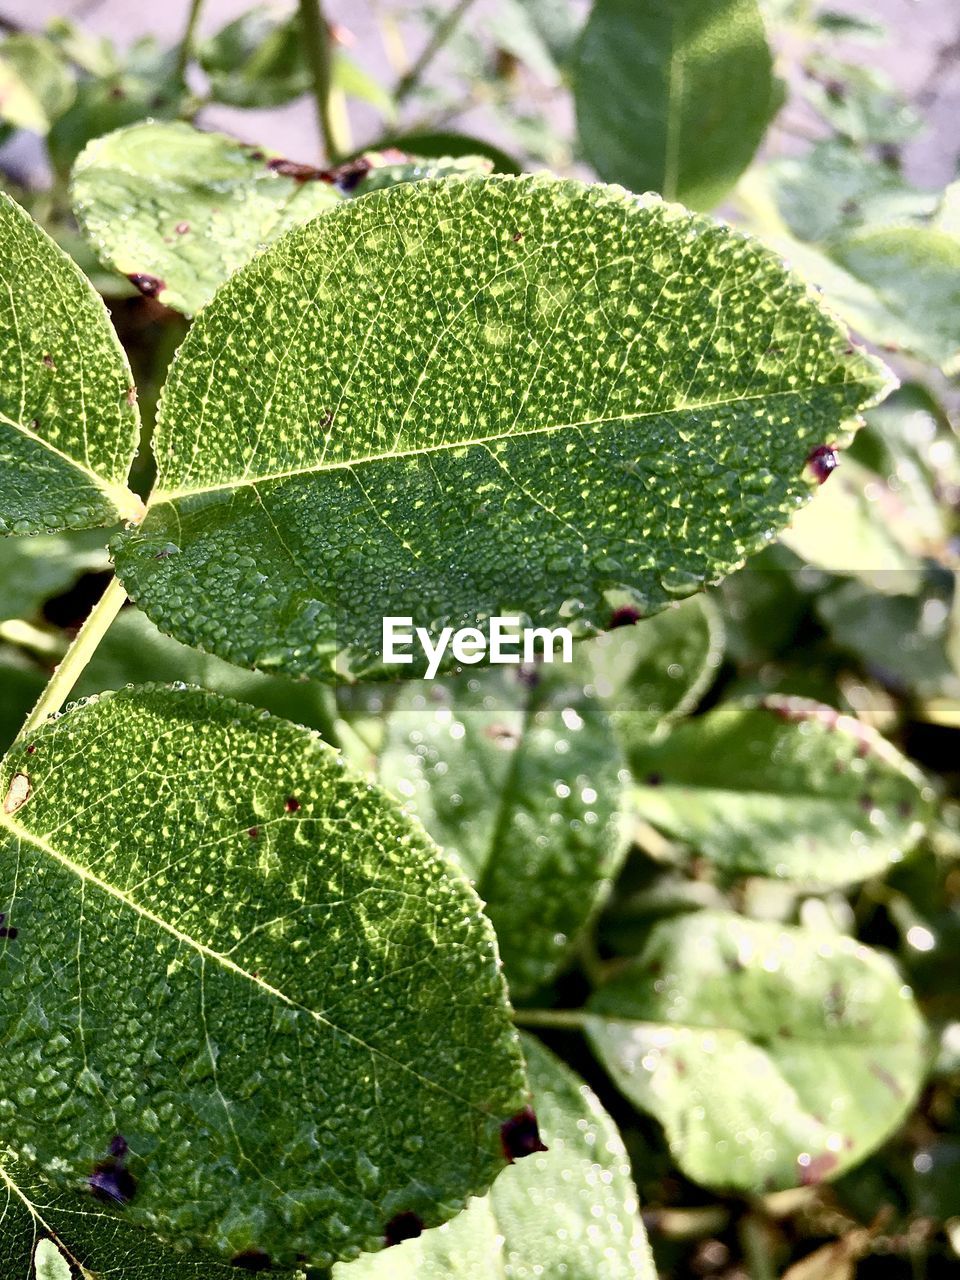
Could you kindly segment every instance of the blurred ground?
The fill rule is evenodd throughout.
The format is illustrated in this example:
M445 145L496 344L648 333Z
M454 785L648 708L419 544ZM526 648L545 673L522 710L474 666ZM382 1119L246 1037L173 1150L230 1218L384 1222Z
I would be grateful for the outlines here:
M834 0L826 7L886 23L894 36L886 45L844 43L844 53L887 72L928 119L930 127L905 149L906 176L921 185L942 186L956 175L960 158L960 133L955 125L960 116L960 4L955 0ZM177 41L183 32L190 0L169 0L165 3L132 3L128 0L0 0L0 17L36 30L55 14L71 15L90 29L125 44L147 33L168 44ZM220 127L303 160L317 158L318 146L312 104L306 99L282 109L260 113L208 108L201 121L209 127ZM327 0L325 8L331 20L346 27L357 38L351 54L387 86L396 80L378 32L376 13L395 9L387 0ZM810 131L812 120L796 102L783 114L783 126L770 141L773 150L789 149ZM205 0L200 35L211 33L252 6L255 0ZM456 122L458 127L503 144L496 124L480 108ZM375 116L360 105L352 109L357 145L371 141L377 132ZM414 56L425 39L422 29L408 23L402 30L408 52ZM481 28L496 0L478 0L469 19ZM439 59L434 73L443 76L443 62ZM413 107L403 122L410 123L417 112Z

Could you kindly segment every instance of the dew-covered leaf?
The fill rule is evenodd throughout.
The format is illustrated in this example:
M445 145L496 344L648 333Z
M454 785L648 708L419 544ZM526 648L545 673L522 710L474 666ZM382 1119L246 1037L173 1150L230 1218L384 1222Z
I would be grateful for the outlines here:
M332 181L320 180L320 170L299 166L221 134L202 132L183 122L143 122L93 140L79 157L73 170L72 197L74 212L101 257L148 295L190 315L206 304L220 285L264 246L287 230L313 218L338 203L342 195Z
M662 1122L675 1160L689 1178L709 1186L760 1193L835 1178L872 1151L900 1124L915 1100L926 1066L925 1028L912 996L890 958L846 936L748 920L720 912L699 912L655 924L643 953L590 998L588 1033L593 1046L627 1098Z
M922 834L932 797L919 771L871 728L824 705L801 698L772 696L760 704L727 704L677 727L661 742L635 743L629 759L636 778L632 801L634 813L673 839L684 841L726 873L777 876L824 884L850 884L882 872L910 851Z
M0 1275L34 1280L90 1280L168 1280L237 1280L243 1272L206 1254L171 1250L146 1231L123 1220L122 1215L95 1200L87 1190L54 1191L33 1169L6 1150L0 1148ZM273 1273L280 1280L304 1280L302 1273ZM69 1270L57 1272L59 1257Z
M500 1128L528 1104L519 1046L511 1026L492 934L474 892L384 794L345 770L338 756L307 731L198 690L132 689L77 707L16 747L4 765L0 894L5 935L0 954L0 1037L5 1045L0 1111L6 1143L58 1189L89 1187L173 1244L206 1249L226 1260L251 1253L288 1268L303 1260L320 1265L383 1245L395 1215L410 1212L437 1226L486 1189L504 1164Z
M427 665L418 646L411 665L385 668L381 656L383 616L409 616L435 638L441 626L475 626L493 613L601 631L624 604L649 614L728 571L772 534L811 490L807 457L885 387L881 365L850 347L842 331L764 249L726 229L656 200L566 180L494 178L408 183L337 208L274 245L228 282L192 328L170 372L154 442L159 486L143 526L115 543L118 571L132 596L164 630L237 663L316 675L422 674Z
M113 525L142 511L141 501L127 489L126 481L140 431L130 368L101 301L74 263L14 201L0 192L0 436L0 533L32 533Z
M634 0L595 0L574 60L574 87L579 137L586 157L602 178L640 191L654 190L695 208L708 209L718 204L751 160L778 102L762 19L755 0L651 0L641 5Z
M629 1163L618 1131L592 1090L540 1043L527 1035L521 1037L542 1137L548 1149L503 1172L487 1196L472 1203L464 1213L446 1225L403 1243L390 1253L335 1266L332 1280L522 1280L531 1275L570 1280L654 1280L656 1275L639 1216Z
M379 772L383 785L405 800L440 846L456 856L476 887L495 928L511 992L521 997L552 978L606 893L625 852L621 814L623 760L599 701L565 678L566 667L540 673L506 666L446 680L406 684L392 710Z
M960 239L933 227L907 227L859 231L843 238L831 246L831 254L845 270L871 288L886 308L899 323L888 339L950 371L960 362Z

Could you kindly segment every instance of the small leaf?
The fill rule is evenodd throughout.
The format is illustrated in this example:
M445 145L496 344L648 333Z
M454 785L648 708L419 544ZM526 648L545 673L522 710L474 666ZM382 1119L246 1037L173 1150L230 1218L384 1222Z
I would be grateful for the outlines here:
M7 37L0 46L0 119L14 126L45 134L52 123L70 107L75 93L75 81L70 69L52 41L43 36L19 33Z
M853 883L879 873L903 858L922 836L932 797L919 772L873 729L828 707L802 698L771 697L758 705L725 705L677 727L664 741L636 745L630 756L636 782L633 798L634 813L672 838L684 841L727 874L759 874L828 885Z
M0 307L0 533L32 533L110 525L142 514L142 503L125 485L140 433L131 372L102 302L76 266L17 204L0 192L0 281L4 294Z
M642 954L590 999L587 1034L619 1087L634 1104L656 1116L664 1126L674 1159L687 1176L707 1186L760 1193L832 1179L864 1158L898 1127L914 1103L926 1065L925 1027L913 999L890 958L848 937L749 920L719 912L700 912L657 923Z
M522 1037L540 1130L548 1149L503 1172L487 1195L446 1226L425 1232L385 1254L334 1267L333 1280L519 1280L530 1275L563 1276L571 1280L654 1280L656 1275L637 1208L628 1160L618 1131L591 1089L532 1037Z
M285 231L329 209L342 199L339 190L317 170L296 166L305 176L289 176L284 170L285 161L220 134L202 132L183 122L144 122L91 141L78 159L73 173L72 196L75 213L102 259L158 300L190 315L206 304L224 280Z
M173 1245L206 1249L225 1260L252 1253L282 1268L304 1260L319 1266L385 1244L387 1224L402 1211L437 1226L486 1189L505 1163L500 1127L527 1104L520 1052L510 1021L492 933L470 888L381 792L346 772L336 754L304 730L198 690L130 689L75 708L18 746L4 765L0 894L6 937L0 949L0 1037L5 1045L1 1116L6 1142L48 1181L65 1190L87 1185L132 1223L151 1228Z
M477 888L496 931L511 992L517 997L527 994L552 978L607 892L625 851L620 812L622 759L599 703L558 673L535 675L494 667L477 675L404 687L391 714L379 773L384 785L406 801L438 844L456 855Z
M263 4L244 12L197 48L198 61L209 79L210 91L214 101L238 108L259 109L280 106L310 91L312 78L303 51L303 37L297 16L280 18Z
M35 1274L36 1280L72 1280L70 1265L54 1241L49 1238L44 1238L38 1241L35 1253Z
M764 251L723 227L614 189L544 178L457 178L403 185L341 206L276 243L224 286L181 346L166 387L154 444L159 466L158 488L143 527L114 544L118 570L130 594L163 630L237 663L316 676L398 674L381 661L383 617L410 616L435 639L441 626L474 626L491 615L526 614L540 626L574 621L581 632L604 629L624 603L649 614L729 570L767 539L811 490L805 462L814 447L837 439L859 407L885 389L879 365L849 347L842 332ZM416 677L427 665L420 656L401 673Z
M595 0L574 62L574 87L579 137L587 159L602 178L640 191L654 190L699 210L718 205L752 158L778 102L772 77L772 62L756 0L657 0L641 5L634 0Z

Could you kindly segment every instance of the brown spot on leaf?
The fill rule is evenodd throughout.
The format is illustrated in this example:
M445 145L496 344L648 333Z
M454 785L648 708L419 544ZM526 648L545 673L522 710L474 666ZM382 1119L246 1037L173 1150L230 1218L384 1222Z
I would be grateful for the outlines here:
M285 798L284 805L285 811L289 813L294 813L299 811L301 807L301 803L298 797L290 795Z
M187 234L190 230L190 224L186 221L181 221L176 225L175 230L178 235L182 235Z
M55 369L56 367L54 360L50 354L45 354L42 358L42 362L44 366L50 369Z
M356 189L373 167L371 160L366 156L360 156L355 159L339 166L325 171L322 176L323 180L333 183L344 193L348 193Z
M111 1158L96 1165L88 1180L88 1184L93 1195L102 1202L123 1205L128 1204L136 1194L137 1186L136 1180L119 1159Z
M811 1159L805 1164L798 1162L798 1170L801 1186L816 1186L825 1179L836 1167L838 1163L837 1156L829 1152L824 1152Z
M4 813L10 815L16 812L29 800L31 793L31 785L28 775L18 771L12 778L9 787L3 806Z
M519 231L514 231L512 238L515 243L520 243L523 239L523 234Z
M807 465L818 484L823 484L837 467L839 460L835 446L828 444L815 446L807 456Z
M897 1080L881 1063L874 1061L869 1064L871 1073L886 1087L895 1098L902 1099L904 1095L903 1090Z
M251 1249L238 1254L231 1259L231 1265L245 1271L255 1273L266 1271L270 1269L272 1264L271 1258L261 1250Z
M501 1142L504 1155L508 1162L512 1163L516 1160L548 1149L542 1142L535 1113L529 1105L501 1125Z
M135 385L128 388L125 398L127 405L132 408L137 402L137 389Z
M131 284L146 297L155 298L165 289L166 285L162 279L145 273L129 273L127 277Z
M255 841L259 838L259 827L253 826L247 829L247 834L250 840Z
M397 1245L406 1240L417 1238L422 1234L424 1227L423 1221L416 1213L409 1211L397 1213L387 1224L384 1233L385 1240L388 1247Z
M641 614L640 609L630 606L625 606L615 610L609 620L607 629L612 630L623 626L632 625L641 619Z
M287 177L299 182L315 181L319 180L333 183L334 179L328 176L328 172L313 166L296 162L282 157L274 157L267 161L267 168L281 176Z

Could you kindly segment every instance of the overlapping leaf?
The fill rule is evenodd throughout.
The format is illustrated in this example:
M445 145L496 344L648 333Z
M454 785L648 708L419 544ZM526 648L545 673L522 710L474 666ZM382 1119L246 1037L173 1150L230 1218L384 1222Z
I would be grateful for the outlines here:
M635 813L673 838L684 841L726 873L772 875L825 884L852 883L878 873L902 859L922 835L924 820L929 817L932 795L919 772L873 729L826 706L801 698L770 697L761 705L726 705L677 727L664 741L636 745L629 758L636 778L633 803Z
M0 514L0 533L32 533L111 525L142 512L140 500L127 489L126 480L137 443L139 423L129 366L100 300L76 266L17 204L0 192Z
M552 978L605 894L626 850L620 812L623 761L600 703L559 674L540 677L507 667L445 681L406 686L391 712L380 776L386 787L405 798L439 845L455 854L475 884L495 927L511 992L524 995Z
M769 50L756 0L651 0L595 0L574 63L574 85L579 135L586 157L604 180L622 183L635 190L655 190L695 208L709 209L719 202L751 160L777 104Z
M771 535L810 490L805 460L884 387L878 364L849 347L840 329L765 251L725 229L655 200L554 179L466 178L404 185L347 205L285 237L230 281L190 331L170 374L156 436L159 484L143 527L116 543L117 568L128 590L162 629L238 663L315 675L380 673L383 616L410 616L431 634L501 614L603 629L621 604L648 614L728 570ZM426 663L418 654L402 674L421 674Z
M541 1130L548 1149L503 1172L486 1198L476 1201L453 1222L400 1245L390 1253L334 1267L333 1280L521 1280L533 1273L552 1280L654 1280L655 1272L636 1207L636 1195L620 1134L591 1089L533 1038L522 1037Z
M637 1106L654 1114L664 1126L675 1159L688 1176L704 1184L759 1193L834 1178L878 1146L901 1122L915 1100L926 1064L925 1028L911 994L890 959L848 937L747 920L719 912L700 912L656 924L642 955L591 998L587 1033L620 1088Z
M82 1188L91 1177L130 1222L152 1227L168 1241L230 1258L269 1256L278 1267L328 1262L383 1245L396 1214L412 1214L436 1226L485 1189L504 1165L500 1128L527 1103L519 1046L510 1025L492 935L472 891L380 792L345 772L337 756L307 732L205 693L157 689L126 691L77 708L19 745L4 765L0 871L3 1074L0 1108L5 1143L61 1189Z

